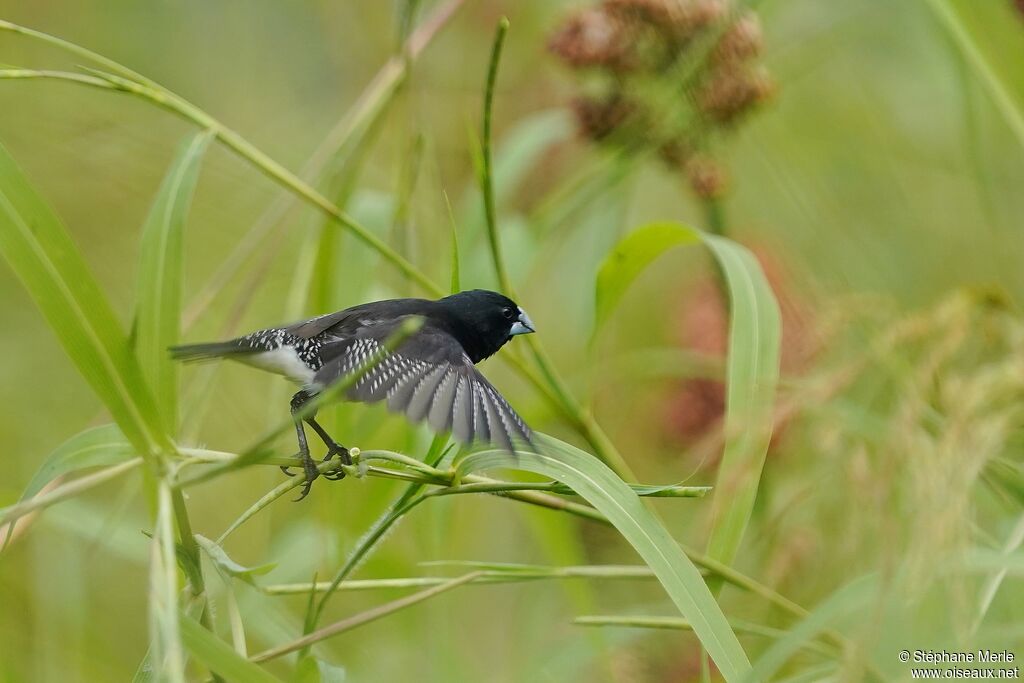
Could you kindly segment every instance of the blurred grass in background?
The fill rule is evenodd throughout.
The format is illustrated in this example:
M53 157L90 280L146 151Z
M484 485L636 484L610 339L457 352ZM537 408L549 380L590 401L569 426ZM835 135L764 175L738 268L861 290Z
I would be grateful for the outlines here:
M894 679L907 676L894 657L900 649L1022 648L1020 560L983 611L996 551L1020 533L1023 261L1024 146L934 9L946 3L763 1L758 7L766 45L762 58L778 87L774 100L713 148L732 178L724 210L728 233L757 252L784 308L783 373L778 425L737 568L810 610L867 572L878 572L886 589L841 610L835 625L863 648L847 655L845 674L855 681L868 658ZM350 212L442 283L449 273L449 195L459 232L463 287L495 287L471 156L493 27L503 13L512 20L495 100L498 211L511 277L561 371L580 395L592 395L594 412L641 480L713 484L717 460L723 315L707 258L681 251L659 261L636 283L589 356L594 273L609 248L634 225L674 218L705 227L704 209L678 176L650 160L622 166L578 137L567 105L577 88L570 71L544 48L572 5L538 1L468 3L423 54L383 122L347 201ZM0 0L0 17L73 40L146 74L202 106L291 169L298 169L401 41L395 3L11 3ZM582 628L570 623L575 614L664 613L663 591L652 581L471 586L319 646L355 680L401 680L413 669L426 680L700 680L699 649L691 633ZM136 480L129 479L47 511L0 559L0 680L125 680L146 650L147 518ZM141 225L186 124L138 100L60 83L0 81L0 139L65 221L123 320L131 317ZM437 499L406 520L360 572L367 577L410 576L420 561L456 559L561 564L636 562L631 550L603 527L487 497ZM324 221L311 208L293 204L278 242L268 241L185 334L188 341L218 337L265 255L272 253L238 331L417 290L349 235L320 239ZM8 268L0 268L0 426L5 448L0 504L16 501L43 457L67 438L100 420L101 408ZM254 519L227 544L232 557L245 564L278 563L263 582L282 583L328 577L401 484L372 479L319 484L303 505L276 504ZM216 144L208 150L185 236L185 302L192 300L280 189ZM183 430L211 448L231 450L282 417L286 388L278 379L225 366L199 423L187 410L200 371L185 372ZM1024 19L1011 2L954 3L957 26L985 40L977 47L1024 111ZM189 491L195 531L213 537L280 478L276 468L255 468ZM352 444L424 453L430 439L375 408L349 406L333 411L334 429ZM266 647L299 632L306 597L261 598L243 588L239 599L252 637ZM672 500L654 505L676 537L697 548L706 542L708 502ZM486 372L534 426L568 438L568 434L512 373L492 362ZM0 63L73 69L75 61L38 43L0 32ZM787 628L790 622L746 594L726 587L721 598L726 615ZM603 181L586 201L563 201L569 181L588 168ZM345 593L333 607L339 617L381 603L378 593ZM333 276L303 295L303 267L333 257ZM802 654L786 672L811 671L819 660ZM753 659L769 642L752 636L742 641Z

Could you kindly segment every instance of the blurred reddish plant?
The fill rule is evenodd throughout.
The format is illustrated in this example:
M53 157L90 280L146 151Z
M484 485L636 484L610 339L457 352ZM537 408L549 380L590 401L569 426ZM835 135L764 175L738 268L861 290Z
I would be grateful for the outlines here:
M681 346L705 356L724 360L728 343L728 313L718 281L710 274L701 278L682 299L679 308L674 312L677 320L677 337ZM680 381L672 387L663 416L663 430L670 439L691 445L720 425L725 405L725 387L722 379L694 377ZM783 331L781 354L781 367L784 372L797 372L806 366L817 346L808 305L788 284L784 270L767 249L753 249L780 304ZM781 432L781 425L776 425L776 438Z
M726 0L606 0L569 15L549 40L549 48L579 75L584 91L572 103L581 133L590 140L630 151L655 151L662 161L682 176L699 197L715 199L723 194L728 186L725 170L707 153L714 134L726 130L771 97L775 86L764 68L755 63L763 47L760 25L752 11L735 11Z

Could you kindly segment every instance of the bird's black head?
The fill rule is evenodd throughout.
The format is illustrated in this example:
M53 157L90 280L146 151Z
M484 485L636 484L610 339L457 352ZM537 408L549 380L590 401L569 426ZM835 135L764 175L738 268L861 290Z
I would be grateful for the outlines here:
M514 301L503 295L489 290L469 290L445 297L436 302L450 331L461 344L473 363L477 363L495 353L515 335L535 332L533 324L525 312Z

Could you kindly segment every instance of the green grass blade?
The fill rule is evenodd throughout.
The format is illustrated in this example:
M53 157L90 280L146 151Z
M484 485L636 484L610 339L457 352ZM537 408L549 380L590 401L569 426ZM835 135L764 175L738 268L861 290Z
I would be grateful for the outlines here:
M265 651L253 656L251 661L262 662L277 658L300 650L304 652L313 644L408 608L466 584L473 582L479 576L480 572L473 572L447 581L443 583L378 606L352 616L308 634L291 642Z
M459 473L466 474L485 468L504 467L533 472L560 481L570 487L605 515L651 568L681 613L689 622L727 681L739 681L750 668L749 661L699 571L685 555L663 525L642 503L633 491L605 465L591 455L546 435L536 434L535 440L541 453L520 452L514 455L503 451L486 451L469 455L459 464Z
M254 576L267 573L276 567L276 563L270 563L253 567L246 567L231 559L223 549L213 541L197 533L194 537L199 546L207 555L213 563L224 575L240 579L254 586Z
M155 404L117 318L59 218L30 184L6 150L0 145L0 250L28 291L78 369L106 406L126 437L143 455L148 456L170 444L161 430Z
M572 623L579 626L600 627L616 627L646 629L681 630L692 631L692 626L687 620L677 617L646 615L593 615L574 618ZM786 637L788 633L786 630L740 620L730 620L731 627L738 633L761 636L775 640ZM801 648L831 658L835 658L842 653L838 650L827 648L816 642L808 640L800 644Z
M180 146L155 198L142 229L136 308L136 352L141 368L153 391L167 433L175 434L177 419L177 365L170 357L167 349L179 341L182 295L183 232L185 220L197 182L203 155L214 135L205 132L189 136Z
M153 683L160 680L161 672L154 669L154 651L151 645L146 652L143 658L140 662L132 679L132 683ZM185 612L189 618L196 619L202 614L206 607L206 600L194 599L187 603L185 607Z
M160 482L157 492L156 523L151 544L149 607L149 619L153 668L156 674L157 680L183 683L185 679L185 661L178 621L178 597L179 593L172 493L166 482Z
M736 556L752 512L773 427L773 407L779 372L781 321L778 305L759 265L751 252L726 238L709 236L705 240L721 266L727 283L730 301L730 319L724 452L717 476L713 501L715 521L708 547L708 555L730 565ZM712 585L718 588L722 581L718 579Z
M596 286L596 298L595 337L634 280L657 258L673 247L695 244L701 242L701 233L695 229L675 223L655 223L638 228L620 241L604 260L598 272Z
M344 683L347 678L347 671L342 667L336 666L311 656L307 656L300 659L292 679L292 683Z
M108 424L83 431L64 442L45 459L25 489L20 500L25 500L34 496L53 480L66 474L89 468L112 465L129 460L135 455L134 449L128 444L117 425Z
M182 640L191 655L197 660L224 679L233 683L281 683L280 679L272 675L256 664L244 659L228 644L220 639L184 613L179 613L179 623Z
M809 646L811 640L824 631L836 620L871 602L871 595L877 586L877 582L873 576L866 576L855 580L841 588L824 601L805 619L790 629L786 635L776 640L762 655L744 679L742 683L755 683L772 680L780 668L798 651Z
M41 510L68 499L78 496L87 491L122 475L141 465L143 461L140 457L135 457L115 465L104 468L90 474L76 478L57 487L50 491L5 508L0 508L0 526L13 522L28 514Z
M928 0L927 4L955 44L969 66L976 74L1002 116L1020 144L1024 146L1024 93L1013 87L1011 79L1006 78L1020 68L1020 49L1024 44L1017 26L1019 18L1012 16L1016 9L1009 3L977 3L949 0ZM971 15L979 15L988 20L979 23L970 21ZM997 58L1001 52L1006 63L999 65ZM993 28L1001 32L997 39L991 34Z
M451 229L451 242L450 246L451 258L450 290L453 294L461 291L461 271L458 234L458 227L447 192L443 192L449 217Z
M715 486L714 505L715 519L707 553L713 558L729 565L735 557L751 514L771 433L775 389L778 381L781 323L777 302L757 261L747 249L725 238L711 235L682 224L662 221L641 227L623 239L606 258L597 275L595 335L619 302L631 283L657 258L673 247L703 243L716 259L727 285L730 303L730 326L726 376L727 396L725 423L725 450ZM716 579L711 586L717 590L722 583Z
M119 429L114 425L104 425L85 430L64 442L45 459L21 495L19 502L25 501L35 496L50 483L63 475L89 468L116 464L130 459L134 454L134 449L127 443ZM3 541L0 545L1 550L11 538L10 529L5 533L0 533Z
M498 230L495 205L491 147L493 101L498 67L503 46L510 22L503 16L499 21L495 34L485 87L481 148L481 158L480 177L490 249L499 285L505 293L511 295L512 291L511 283L502 253L500 234Z

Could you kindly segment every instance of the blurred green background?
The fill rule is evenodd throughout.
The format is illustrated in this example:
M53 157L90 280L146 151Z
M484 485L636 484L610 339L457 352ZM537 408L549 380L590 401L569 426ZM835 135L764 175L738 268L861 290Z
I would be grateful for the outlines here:
M859 662L871 659L896 681L908 675L894 658L899 648L1024 647L1020 550L979 626L974 625L990 571L963 569L957 558L979 563L1020 533L1024 301L1024 149L972 64L966 61L928 2L765 0L758 6L776 96L713 148L732 180L724 205L728 234L757 252L784 307L782 409L755 512L737 567L810 610L855 577L874 570L893 582L843 624L862 647L830 680L860 680ZM448 281L450 225L446 192L459 230L463 287L494 287L471 156L494 25L503 14L512 21L495 99L498 210L513 280L554 359L644 482L712 483L717 459L718 384L694 379L693 355L719 354L724 315L713 294L713 270L700 253L673 252L644 274L593 349L588 349L596 268L615 240L637 224L665 218L704 226L704 211L677 174L642 159L576 202L569 183L585 168L602 175L610 157L578 136L566 106L576 88L572 73L545 49L550 34L578 3L469 1L426 50L380 126L347 203L348 210L442 283ZM204 108L291 169L298 170L399 44L401 8L395 2L0 2L0 17L75 41L149 76ZM530 680L699 681L699 648L688 632L582 629L570 617L588 613L672 613L654 581L471 586L319 646L323 658L345 666L351 680L523 681ZM146 648L147 514L136 481L127 480L45 512L0 557L0 681L108 681L129 679ZM65 221L127 326L135 287L139 228L187 124L137 99L55 82L0 81L0 139ZM417 290L349 236L322 241L322 220L312 209L296 204L184 335L187 342L220 337L238 313L237 332ZM415 576L422 561L455 559L552 564L636 562L631 550L609 530L497 499L459 496L426 504L400 526L361 571L359 577ZM5 436L0 504L15 501L43 457L71 435L104 420L100 403L72 366L11 270L0 266L0 432ZM373 479L319 484L301 506L279 501L227 543L232 556L244 564L278 563L267 584L329 576L399 488ZM187 227L185 297L192 302L281 189L216 144L207 155ZM190 414L187 399L205 375L193 368L184 372L185 432L194 443L231 451L286 414L287 386L277 378L226 365L209 402ZM958 26L975 37L1020 115L1024 90L1024 17L1010 1L958 2ZM275 468L256 468L190 491L195 531L213 537L281 477ZM422 453L430 437L373 407L345 406L329 416L344 443ZM300 632L304 597L264 598L244 587L239 595L251 638L264 648ZM484 370L536 428L573 440L573 434L503 365L491 360ZM667 500L654 506L677 537L698 548L706 542L708 500ZM22 37L0 32L0 64L73 69L74 59ZM725 613L786 628L787 621L747 594L725 588ZM341 617L395 596L345 592L327 616ZM333 279L308 287L309 263L325 248L334 256ZM742 641L752 654L769 644L753 636ZM815 661L796 659L786 671L808 670Z

